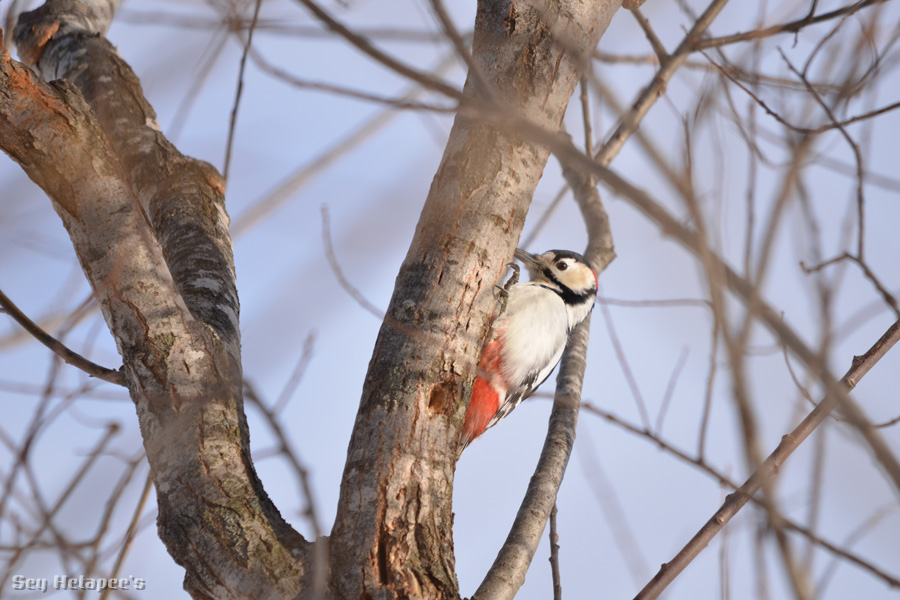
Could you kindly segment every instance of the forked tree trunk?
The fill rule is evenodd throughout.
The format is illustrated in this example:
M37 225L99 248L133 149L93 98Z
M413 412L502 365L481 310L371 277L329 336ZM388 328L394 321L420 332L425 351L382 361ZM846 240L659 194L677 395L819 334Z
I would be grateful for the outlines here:
M196 598L288 598L319 594L341 598L459 598L453 556L451 499L457 439L483 339L496 306L493 289L515 247L535 188L548 157L547 149L491 121L499 106L552 131L558 130L572 91L620 0L480 1L471 58L480 75L470 72L464 102L423 210L371 360L348 453L337 516L329 548L304 540L285 523L262 489L251 463L241 389L237 298L221 178L210 165L182 156L161 134L134 74L103 37L117 4L114 0L53 0L25 17L15 35L24 61L37 64L46 80L68 78L70 83L41 81L4 53L0 60L0 144L53 199L123 357L123 372L136 407L159 501L159 532L171 555L186 569L185 588ZM312 584L313 579L330 583L326 590Z

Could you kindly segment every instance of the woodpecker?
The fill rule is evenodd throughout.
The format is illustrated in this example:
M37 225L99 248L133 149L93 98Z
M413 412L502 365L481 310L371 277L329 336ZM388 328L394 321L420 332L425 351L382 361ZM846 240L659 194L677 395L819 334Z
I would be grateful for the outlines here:
M564 250L552 250L536 256L517 248L514 256L526 266L531 280L525 283L515 283L501 294L506 296L505 308L495 320L491 334L483 349L459 444L458 455L474 440L505 417L540 385L549 375L561 358L569 333L592 311L598 287L596 274L580 254Z

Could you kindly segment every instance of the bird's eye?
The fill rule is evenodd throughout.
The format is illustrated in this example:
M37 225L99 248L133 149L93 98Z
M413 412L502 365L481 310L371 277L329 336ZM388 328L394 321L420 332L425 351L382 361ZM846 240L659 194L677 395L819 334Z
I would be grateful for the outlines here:
M556 268L561 271L565 271L566 270L568 266L566 262L564 261L560 261L556 263Z

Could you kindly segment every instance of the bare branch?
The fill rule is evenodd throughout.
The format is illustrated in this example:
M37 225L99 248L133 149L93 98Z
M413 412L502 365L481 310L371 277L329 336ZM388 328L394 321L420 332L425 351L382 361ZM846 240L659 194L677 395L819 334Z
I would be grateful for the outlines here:
M241 235L286 202L306 184L316 176L355 148L359 146L396 119L401 113L388 107L360 125L357 129L331 146L318 157L298 168L274 189L252 204L244 214L237 218L231 229L232 235L236 237ZM394 106L401 107L411 106L424 90L417 85L406 90ZM449 58L443 58L434 70L442 72L450 63ZM258 63L263 70L276 69L263 61ZM289 77L286 73L276 70L275 75ZM251 55L256 61L256 53L251 50Z
M616 129L609 137L595 157L598 163L604 166L608 165L621 149L625 142L637 129L651 107L662 94L669 80L685 61L712 22L725 5L728 0L713 0L698 19L666 62L662 64L650 84L644 89L627 114L621 119Z
M24 558L25 550L34 545L45 531L53 528L52 522L55 516L59 513L78 485L84 483L86 474L90 471L114 437L121 431L117 424L110 424L102 438L100 438L71 478L53 504L42 517L40 524L36 530L30 533L30 541L21 545L14 551L12 556L7 563L7 569L0 577L0 586L7 587L7 579L13 574L13 567Z
M287 404L303 377L312 358L313 348L316 337L315 332L310 332L306 338L303 345L302 353L292 373L271 409L272 415L278 415Z
M667 562L635 598L635 600L650 600L657 597L692 560L707 546L709 542L724 526L753 496L760 488L763 482L776 474L780 466L838 404L837 394L830 394L789 434L783 437L781 442L744 484L728 497L725 502L715 514L682 549L673 559ZM848 389L852 389L858 382L900 339L900 321L894 323L876 343L862 356L854 357L853 364L840 382Z
M321 205L322 225L322 231L323 243L327 260L332 270L340 284L355 301L364 309L379 319L385 319L385 313L366 299L360 291L354 286L350 282L344 275L339 263L335 255L331 239L330 228L330 219L327 205Z
M833 488L824 436L806 442L791 433L769 458L774 422L824 411L858 431L885 473L864 473L900 488L900 466L889 445L900 417L872 426L851 393L852 379L838 381L829 370L837 345L873 326L872 320L900 310L882 255L863 253L867 225L873 253L892 240L878 219L883 193L899 183L880 174L886 124L900 107L882 86L897 68L900 31L878 17L898 8L876 0L850 1L818 16L818 0L799 0L798 19L769 28L767 6L740 7L749 33L713 38L711 24L726 0L704 0L699 19L687 0L676 2L693 25L649 23L636 0L625 1L654 50L640 56L641 35L605 54L590 43L607 24L603 19L576 15L589 0L513 2L480 1L473 39L459 32L444 0L433 0L432 32L356 26L318 0L297 0L315 15L310 26L261 18L259 2L215 7L213 18L158 11L132 14L134 19L208 31L208 54L234 36L243 45L239 89L248 58L279 84L336 95L353 110L365 101L376 116L318 155L254 203L231 234L252 226L406 109L433 123L437 111L457 114L385 317L341 271L323 208L323 253L342 287L383 322L354 422L332 535L320 542L303 540L282 520L259 484L251 461L244 403L260 401L242 379L236 303L223 181L211 168L171 151L144 102L129 116L115 107L141 89L109 82L134 77L125 64L92 55L110 52L101 36L116 3L108 0L51 0L47 10L22 21L23 53L50 78L74 80L44 85L0 55L0 144L53 199L123 358L122 380L132 389L158 494L160 532L187 570L186 588L197 597L276 595L304 599L408 597L449 600L459 596L452 536L454 469L472 467L453 452L484 336L498 307L494 289L518 237L548 152L557 154L567 182L543 216L532 214L533 238L573 187L590 232L587 254L599 274L616 255L597 183L624 198L614 209L639 208L635 239L655 225L686 248L661 260L682 270L696 256L694 273L675 282L680 291L658 292L668 277L638 282L660 301L599 299L604 306L641 307L678 319L669 307L700 307L707 334L693 326L689 346L705 355L686 370L683 350L659 406L624 425L663 450L662 459L683 469L682 459L738 491L719 509L728 511L689 552L698 552L720 532L719 576L704 578L726 598L747 575L735 558L749 549L759 600L790 593L807 598L805 577L832 555L890 586L900 583L868 549L858 549L827 520ZM6 424L0 430L0 444L11 458L0 469L0 509L7 532L26 542L27 552L50 550L64 571L102 574L153 516L135 513L126 531L111 532L109 519L124 483L114 484L99 525L85 542L51 519L33 462L40 434L62 416L91 428L97 422L79 396L127 401L120 391L83 377L80 385L61 383L62 361L54 353L46 385L0 380L0 391L37 396L34 418L21 441ZM516 594L549 522L555 598L561 595L556 499L576 434L587 322L567 352L541 459L511 532L475 599L509 599ZM358 86L336 71L315 82L307 62L283 70L263 43L265 35L307 35L346 48L359 63L412 79L411 94ZM756 494L737 486L723 468L705 462L723 447L711 435L735 407L741 418L736 454L714 462L729 465L744 452ZM773 412L756 405L754 377L758 365L778 365L783 350L790 403ZM795 51L810 57L792 79L765 74L776 34L801 31ZM470 73L463 88L391 43L416 44L429 53L452 47L446 64L465 62ZM592 58L649 75L631 102L617 101L628 82L607 86L590 70ZM636 172L645 192L606 167L633 135L642 144L648 168ZM805 272L791 282L810 294L814 314L804 315L781 285L789 247L803 256ZM774 471L801 442L810 447L810 468L790 479L791 495L779 499ZM695 422L678 422L679 442L662 439L662 426L674 436L673 388L682 396L685 376L694 384ZM259 407L272 426L310 361L309 337L276 403ZM300 457L287 458L298 473L301 509L315 535L322 534ZM749 502L759 525L750 535L731 536L723 523ZM819 194L820 173L842 186L854 176L857 203ZM183 118L218 58L202 61L177 119ZM846 164L826 155L846 148L821 132L838 129L856 155ZM206 548L216 546L247 561L204 565ZM230 164L238 113L250 107L237 91L225 161ZM679 149L655 133L680 122L687 142ZM773 173L783 175L770 215L762 219ZM807 520L793 522L774 503L805 507ZM582 115L564 108L580 77ZM197 238L215 260L189 264ZM173 216L189 211L193 229L182 238ZM868 290L867 279L880 299L841 312ZM291 454L286 430L275 432L275 453ZM560 133L561 124L585 129L583 144ZM81 353L87 357L100 321L88 325ZM103 180L63 186L91 168ZM593 127L612 117L612 125L595 146ZM705 48L716 48L715 62L687 59ZM692 298L698 281L713 288L709 298ZM788 374L816 409L805 408L787 378ZM675 194L674 211L656 185L659 180ZM772 556L788 566L788 578L772 571ZM768 109L785 127L771 127L760 114ZM145 157L127 139L150 141ZM784 303L784 311L766 301L767 289ZM189 186L168 185L169 168ZM736 391L721 381L723 359ZM650 129L645 116L663 96ZM51 123L44 127L37 109L43 104ZM86 14L54 13L63 4ZM747 39L752 46L717 49ZM720 403L732 390L736 405ZM207 271L215 281L204 296Z
M301 89L308 89L369 102L385 105L386 109L411 110L439 113L454 113L457 107L449 104L445 105L416 101L411 97L419 95L427 89L416 85L416 89L421 91L415 94L409 94L398 97L388 97L360 90L326 82L304 80L273 64L255 49L250 49L250 56L258 67L263 71L291 86Z
M588 413L600 417L618 427L647 440L651 444L674 456L679 460L695 467L713 478L721 485L737 491L741 486L721 472L715 469L700 455L693 457L674 446L656 434L624 420L610 412L603 409L589 402L584 401L581 408ZM824 548L839 558L844 558L876 576L892 587L900 587L900 579L845 549L838 546L816 535L808 529L789 519L784 518L784 526L808 538L811 542ZM756 495L749 499L757 504L761 501Z
M252 45L253 34L256 27L262 0L256 0L253 14L247 35L240 62L238 79L236 92L229 123L228 135L226 145L226 151L223 169L223 178L227 185L230 164L231 160L237 116L244 85L244 73L248 54Z
M128 526L123 540L114 566L110 574L110 578L116 578L122 566L136 534L139 520L142 512L152 488L152 478L149 472L131 520ZM101 600L107 600L111 591L108 587L102 593Z
M550 554L549 561L551 565L551 570L553 586L553 600L562 600L562 589L559 562L559 538L557 528L557 521L556 517L558 510L555 502L549 520L550 527L549 531L550 541Z
M152 25L183 29L208 31L227 26L231 29L239 31L248 29L251 20L241 15L229 15L226 19L209 17L202 15L187 15L174 12L137 10L126 5L117 16L120 21L140 25ZM386 26L374 26L370 27L354 27L354 31L366 39L415 44L434 44L446 40L441 34L432 31ZM334 31L313 25L291 23L279 18L258 19L257 31L276 36L330 41L341 35Z
M686 345L680 354L677 362L670 377L661 403L659 412L657 416L656 427L656 434L661 436L664 419L676 385L679 377L688 357L689 351Z
M810 13L801 19L761 29L698 41L696 49L704 49L744 41L754 40L782 33L795 33L810 25L852 14L863 8L884 2L887 0L861 0L849 5L814 17L812 12L815 8L815 2Z
M858 265L863 272L864 276L870 281L882 297L884 301L894 312L900 318L900 305L895 297L878 278L871 270L867 263L860 258L860 256L847 253L842 254L817 265L809 266L801 263L801 268L808 274L814 273L834 264L845 260L849 260Z
M480 67L474 60L470 51L446 10L443 0L431 0L432 6L445 33L450 40L457 54L467 66L469 76L477 85L481 96L492 101L496 96L494 88L485 76Z
M648 21L638 7L631 9L632 14L640 26L648 40L655 54L660 65L664 65L668 61L669 56L662 43L659 39Z
M590 315L570 335L569 343L562 359L548 432L538 463L509 534L490 570L471 600L511 599L524 581L525 573L538 545L553 507L572 450L585 365Z
M437 91L449 97L462 101L466 98L463 92L431 75L417 70L399 61L373 46L366 38L350 30L312 0L295 0L303 5L320 21L330 30L344 38L354 46L387 68L420 84L425 88Z
M125 378L121 371L109 369L96 364L71 350L52 336L47 333L31 320L0 290L0 307L25 329L28 333L56 354L65 362L82 370L91 376L121 386L126 386Z

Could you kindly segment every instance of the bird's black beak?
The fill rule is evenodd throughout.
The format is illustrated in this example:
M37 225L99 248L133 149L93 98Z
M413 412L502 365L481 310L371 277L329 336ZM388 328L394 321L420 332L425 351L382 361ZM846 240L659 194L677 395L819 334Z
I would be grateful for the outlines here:
M514 258L519 260L525 264L528 269L539 262L537 256L530 253L519 248L516 248L514 252Z

